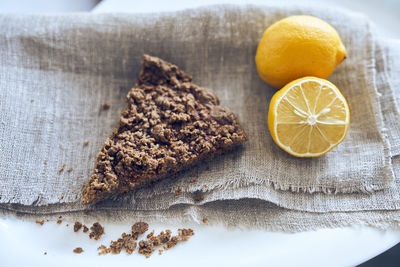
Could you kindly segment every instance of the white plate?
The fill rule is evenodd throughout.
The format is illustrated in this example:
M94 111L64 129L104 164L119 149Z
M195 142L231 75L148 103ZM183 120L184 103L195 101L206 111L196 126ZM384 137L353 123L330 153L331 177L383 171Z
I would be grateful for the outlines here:
M382 231L367 227L352 227L329 229L292 234L257 230L227 229L220 226L186 225L150 225L157 231L169 228L173 230L184 227L192 227L195 231L195 235L187 243L183 243L159 256L156 251L148 260L137 254L128 255L124 252L119 255L98 256L96 249L101 244L108 244L110 240L116 240L122 232L128 231L133 222L123 221L118 224L105 224L106 234L98 241L91 240L84 233L73 233L73 222L63 222L60 226L53 221L40 226L30 221L10 217L0 219L0 266L144 266L208 266L355 266L385 251L400 241L400 231ZM238 0L211 0L196 2L179 0L157 1L103 0L93 12L146 12L169 11L209 4L222 3L250 3L260 4L268 2L259 0L248 1ZM389 0L380 2L362 1L328 0L328 4L337 4L367 13L376 22L381 33L384 37L400 38L399 17L399 2ZM280 0L280 4L322 4L316 0ZM71 251L78 246L86 250L79 256ZM46 251L48 255L42 255Z
M97 247L102 244L108 245L111 240L116 240L124 231L128 233L133 222L123 221L117 224L104 224L106 233L97 241L91 239L81 231L77 233L73 233L73 222L64 221L60 225L54 221L46 222L41 226L33 222L10 217L0 219L0 266L143 266L146 262L146 266L268 266L353 266L360 263L366 258L384 251L395 244L400 240L400 231L380 231L365 227L350 227L338 229L327 229L293 234L276 232L269 232L258 230L228 229L220 226L151 224L150 229L155 229L155 233L168 228L174 231L178 228L190 227L195 230L195 235L188 241L158 255L157 251L148 259L136 252L130 255L123 252L118 255L97 255ZM84 252L78 255L71 251L77 247L82 247Z

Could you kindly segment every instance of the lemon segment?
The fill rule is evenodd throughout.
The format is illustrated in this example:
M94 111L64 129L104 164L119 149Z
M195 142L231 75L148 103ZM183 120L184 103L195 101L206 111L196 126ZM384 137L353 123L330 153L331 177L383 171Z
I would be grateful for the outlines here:
M288 84L274 95L270 104L268 116L268 124L270 132L275 142L284 150L292 155L299 157L317 157L325 154L342 142L346 135L348 130L350 118L349 108L345 99L336 86L326 80L313 77L304 77Z

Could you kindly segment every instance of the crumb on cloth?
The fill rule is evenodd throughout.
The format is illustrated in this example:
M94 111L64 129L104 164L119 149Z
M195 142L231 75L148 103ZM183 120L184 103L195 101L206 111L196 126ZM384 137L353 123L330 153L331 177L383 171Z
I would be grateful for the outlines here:
M108 103L106 102L102 104L101 109L104 110L108 110L109 109L111 105Z
M59 170L58 173L61 174L65 169L66 165L65 162Z

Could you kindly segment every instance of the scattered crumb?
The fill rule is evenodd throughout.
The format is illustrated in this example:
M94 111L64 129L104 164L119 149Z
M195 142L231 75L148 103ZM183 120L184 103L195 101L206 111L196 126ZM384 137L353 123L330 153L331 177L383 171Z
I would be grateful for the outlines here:
M148 239L154 236L154 230L153 230L148 234L147 234L146 238Z
M180 239L180 241L185 241L189 240L190 237L194 235L194 231L193 230L189 228L190 229L178 229L178 236Z
M64 199L64 195L61 195L59 198L60 200Z
M143 241L139 241L139 248L138 253L143 255L147 258L149 258L154 251L154 247L151 243L150 241L146 240L141 240Z
M44 224L44 220L36 220L36 222L35 220L36 224L43 225Z
M104 255L110 253L111 250L105 246L103 245L100 246L96 249L101 251L97 254L100 255Z
M59 172L60 175L64 170L66 166L66 164L64 163L61 168L60 168L58 172Z
M66 227L69 227L69 224L66 224Z
M181 241L185 241L189 240L190 237L194 235L194 231L193 230L189 228L190 229L178 229L178 236L175 236L171 237L170 241L168 241L164 247L163 246L164 250L167 250L175 246Z
M128 254L132 254L136 248L137 245L136 240L131 234L122 233L121 238L120 238L116 241L112 241L110 242L110 246L108 250L113 254L119 254L123 248L124 249Z
M43 163L45 166L47 164L47 160L44 160Z
M154 230L147 234L145 239L136 242L139 236L143 234L148 230L149 226L146 222L138 222L131 226L131 234L124 233L115 241L110 241L109 247L101 245L97 248L98 252L98 255L110 254L120 254L122 250L125 250L127 254L132 254L138 246L138 253L144 255L147 259L153 254L157 247L164 246L157 251L160 256L165 251L175 246L182 241L187 241L190 237L194 235L194 231L191 229L178 229L178 236L171 236L171 230L162 231L157 235L154 234ZM92 230L91 234L99 229L104 233L104 229L99 223L95 223L90 229ZM75 222L74 229L77 225L77 232L82 227L86 227L79 222Z
M88 228L86 225L83 225L83 231L84 233L88 232L89 229Z
M57 222L57 224L61 224L62 222L61 218L63 217L61 216L59 216Z
M121 237L116 241L112 241L110 242L110 246L107 248L106 246L102 245L97 249L101 251L97 254L101 255L110 253L115 254L119 254L124 248L127 254L132 254L135 250L137 246L137 245L136 241L141 234L145 233L148 229L148 224L144 222L138 222L131 226L131 234L122 233Z
M167 245L171 240L171 230L168 229L164 231L161 231L159 235L155 236L154 235L154 231L153 231L147 235L147 240L141 240L139 243L139 249L138 253L143 255L147 257L146 258L150 257L153 252L154 252L156 247L166 244ZM159 253L160 255L160 250Z
M91 231L89 235L90 238L95 238L93 239L98 240L104 233L104 228L99 224L101 223L95 222L90 228Z
M101 107L103 111L104 110L108 110L110 108L110 104L106 102L104 103L103 103Z
M83 252L84 250L80 247L78 247L74 249L73 252L77 254L79 254Z
M132 225L131 229L132 235L137 241L138 236L144 233L148 230L149 225L145 222L138 222L133 225Z
M47 252L42 253L45 255L47 255Z
M83 226L81 222L76 221L74 225L74 232L78 232L82 227Z
M68 172L72 172L74 169L72 166L66 171Z
M164 248L162 249L167 250L177 245L178 241L178 237L177 236L173 236L166 244L166 245L162 247Z
M194 201L199 202L204 200L204 198L203 194L199 193L198 193L194 195L194 198L193 196Z
M205 183L203 186L204 189L207 189L208 187Z
M182 192L182 188L180 186L177 191L175 193L175 197L176 197L180 196Z
M204 217L202 220L205 225L208 221L208 218Z
M90 141L85 141L83 144L84 147L88 146L89 142Z

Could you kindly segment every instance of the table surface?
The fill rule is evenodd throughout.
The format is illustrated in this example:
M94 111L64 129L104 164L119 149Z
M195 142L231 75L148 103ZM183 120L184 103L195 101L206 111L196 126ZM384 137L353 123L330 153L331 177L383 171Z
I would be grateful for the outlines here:
M259 236L266 237L257 245L264 248L262 256L251 263L267 264L271 266L317 266L322 263L326 266L354 266L372 258L400 242L400 231L382 231L369 227L346 227L348 228L326 229L295 234L262 232L258 231L242 230L240 239L242 246L252 246L255 240L260 240ZM334 6L348 9L366 14L377 26L378 34L383 37L400 39L400 2L395 0L378 1L368 0L327 0L323 1L313 0L280 0L279 5L297 5ZM111 0L104 0L91 11L96 13L117 12L128 12L137 13L173 11L213 4L227 3L232 4L261 4L276 3L276 1L260 0L245 1L241 0L205 0L196 2L181 0L164 1L160 0L147 1ZM221 233L226 233L219 243L222 248L233 241L229 230L220 228ZM210 232L203 228L200 233L211 238ZM249 249L248 256L252 253ZM326 259L332 259L328 263Z

